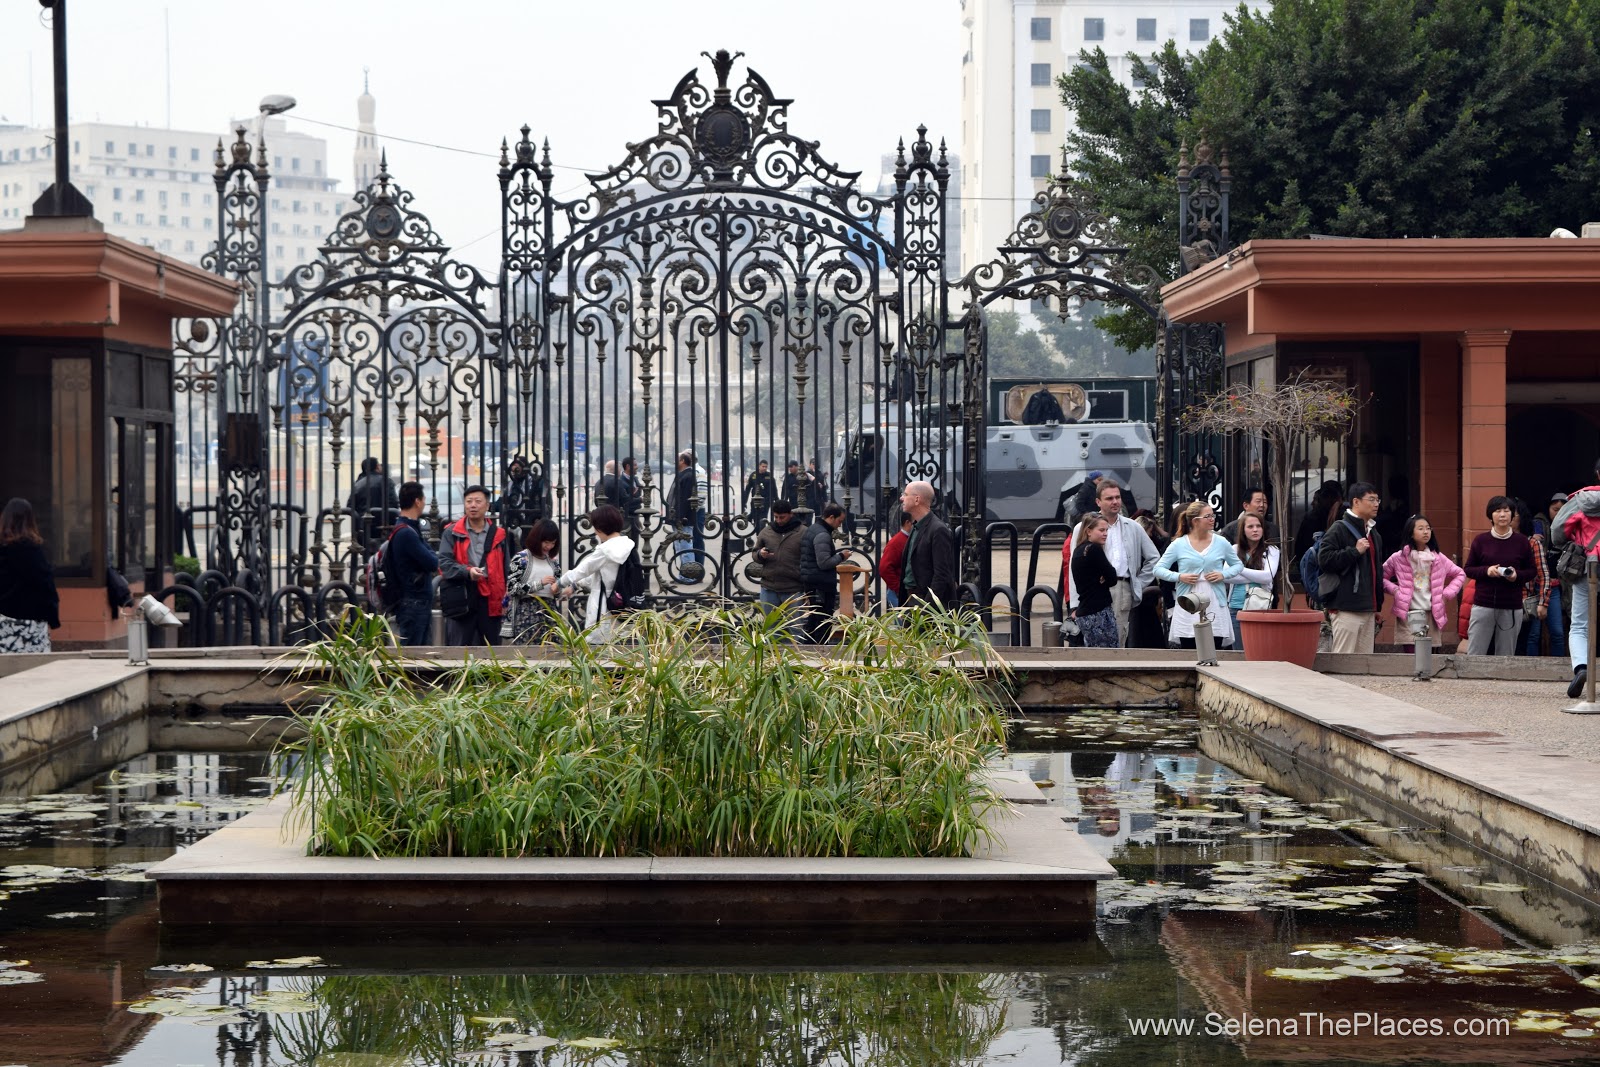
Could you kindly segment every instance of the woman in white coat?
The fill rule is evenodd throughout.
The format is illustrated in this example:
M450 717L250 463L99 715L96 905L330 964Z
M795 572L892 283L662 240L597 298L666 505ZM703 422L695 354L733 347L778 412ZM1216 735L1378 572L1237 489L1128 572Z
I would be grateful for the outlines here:
M1230 647L1234 635L1228 610L1226 581L1240 573L1242 566L1234 546L1213 532L1216 524L1214 508L1199 499L1186 506L1179 515L1178 532L1154 568L1155 577L1177 583L1176 595L1181 595L1196 589L1204 589L1211 602L1208 612L1218 647ZM1175 604L1171 616L1169 643L1178 647L1193 648L1195 615Z
M579 587L589 590L585 616L586 638L592 645L610 640L615 623L603 601L616 584L618 571L635 547L632 539L622 535L624 520L621 510L608 504L596 508L589 515L590 522L596 533L597 547L558 578L547 578L546 583L557 595L568 596Z

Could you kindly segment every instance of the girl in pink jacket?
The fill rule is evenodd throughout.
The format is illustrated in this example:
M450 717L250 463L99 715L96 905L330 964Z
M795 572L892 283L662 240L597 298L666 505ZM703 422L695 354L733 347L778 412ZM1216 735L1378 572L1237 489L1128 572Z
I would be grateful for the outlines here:
M1439 644L1439 634L1446 622L1446 601L1459 595L1466 580L1465 572L1438 548L1430 523L1424 516L1414 515L1405 524L1401 549L1387 559L1383 567L1384 586L1404 634L1418 638L1425 637L1434 645ZM1414 644L1404 646L1406 652L1414 652Z

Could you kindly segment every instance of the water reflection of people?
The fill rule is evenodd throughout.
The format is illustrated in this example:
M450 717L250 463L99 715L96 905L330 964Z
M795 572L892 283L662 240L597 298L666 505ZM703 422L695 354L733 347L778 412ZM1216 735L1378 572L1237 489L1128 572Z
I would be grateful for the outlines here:
M1073 752L1070 757L1072 774L1077 783L1077 789L1081 812L1080 819L1093 819L1096 832L1102 836L1110 837L1118 835L1122 827L1122 815L1114 787L1108 779L1117 753Z

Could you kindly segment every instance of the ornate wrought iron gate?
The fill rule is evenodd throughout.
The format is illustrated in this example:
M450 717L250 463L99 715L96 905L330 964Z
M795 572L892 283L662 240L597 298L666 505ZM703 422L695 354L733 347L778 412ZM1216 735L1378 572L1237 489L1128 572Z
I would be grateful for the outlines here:
M1052 181L995 261L949 281L945 235L949 162L923 129L898 151L891 186L869 192L788 127L788 106L754 70L731 82L736 54L711 55L714 87L691 70L657 106L657 128L573 200L554 195L550 146L534 144L529 127L501 152L502 244L498 279L454 258L385 163L311 261L274 280L267 277L268 187L265 146L248 144L243 127L217 155L218 233L208 266L241 284L239 312L229 321L190 320L177 329L181 542L204 563L199 581L162 593L188 597L196 641L291 643L313 634L356 595L363 560L393 521L395 482L421 480L433 529L456 515L465 486L487 484L510 527L547 513L559 522L568 561L593 545L585 513L616 489L606 465L633 458L644 496L634 520L658 601L754 596L752 538L776 491L802 506L834 498L851 512L847 543L870 571L903 485L921 477L937 484L946 516L963 529L969 595L988 604L983 535L986 414L983 307L999 298L1052 298L1065 311L1094 294L1115 293L1158 315L1156 272L1126 264L1105 220L1065 174ZM662 512L676 455L692 451L702 520L681 536ZM774 481L750 480L761 461L770 464Z

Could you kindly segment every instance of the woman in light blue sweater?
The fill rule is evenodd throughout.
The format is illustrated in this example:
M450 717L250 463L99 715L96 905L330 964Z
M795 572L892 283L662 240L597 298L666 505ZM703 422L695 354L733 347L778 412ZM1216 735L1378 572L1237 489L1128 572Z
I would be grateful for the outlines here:
M1234 546L1214 533L1216 523L1214 508L1198 499L1186 506L1179 515L1178 533L1154 567L1156 578L1177 583L1177 596L1201 588L1210 596L1209 614L1218 647L1231 647L1233 634L1227 603L1228 591L1224 583L1241 572L1242 564ZM1195 615L1174 604L1168 638L1171 645L1193 649Z

